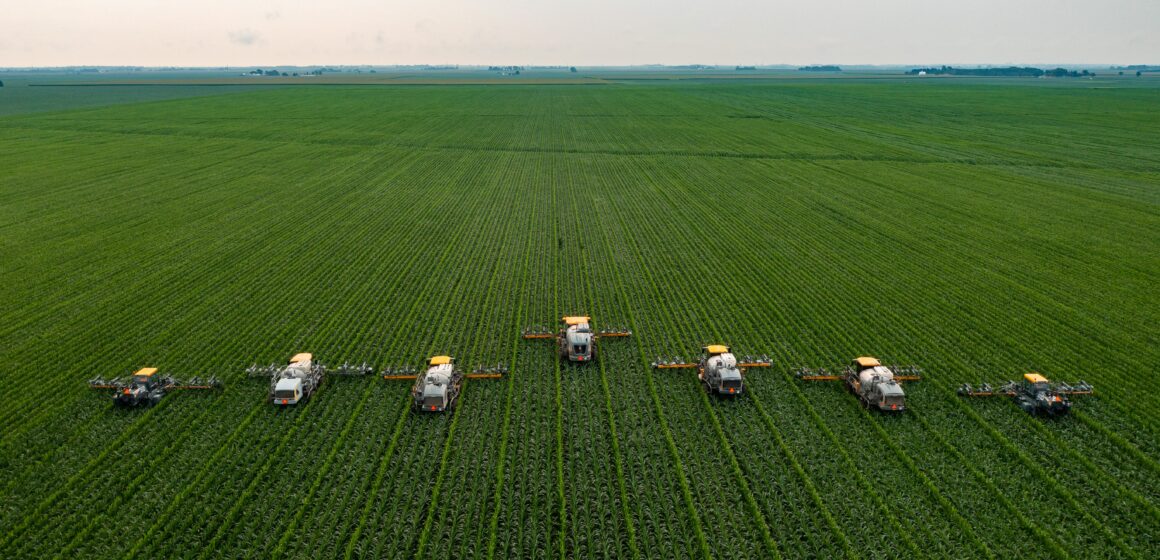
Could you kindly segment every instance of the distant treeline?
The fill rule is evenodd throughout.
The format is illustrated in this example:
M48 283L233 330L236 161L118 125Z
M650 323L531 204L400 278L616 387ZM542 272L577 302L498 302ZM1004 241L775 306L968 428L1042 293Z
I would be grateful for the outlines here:
M979 68L956 68L947 66L927 68L918 68L910 70L907 74L912 75L924 74L930 75L981 76L1006 77L1087 77L1096 75L1087 70L1077 71L1058 68L1047 70L1031 67Z
M813 66L806 66L798 68L798 71L811 72L840 72L842 71L840 67L835 65L815 65Z

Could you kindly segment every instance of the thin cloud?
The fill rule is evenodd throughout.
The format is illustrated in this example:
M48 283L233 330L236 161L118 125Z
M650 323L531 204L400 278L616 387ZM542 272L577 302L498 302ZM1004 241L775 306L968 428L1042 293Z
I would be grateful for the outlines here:
M228 32L229 40L233 43L246 46L251 46L256 44L261 41L261 35L256 31L249 29L245 29L241 30Z

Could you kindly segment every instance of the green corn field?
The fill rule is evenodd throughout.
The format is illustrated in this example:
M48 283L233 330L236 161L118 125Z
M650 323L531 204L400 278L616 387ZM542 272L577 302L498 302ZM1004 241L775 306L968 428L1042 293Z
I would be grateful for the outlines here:
M124 102L85 100L85 88L54 90L52 103L0 92L0 558L723 558L1155 558L1160 543L1160 204L1160 91L1154 84L1120 88L1026 80L619 80L590 85L341 85L148 90ZM432 355L448 354L464 365L507 363L502 380L466 380L457 407L444 415L412 412L410 384L369 377L328 377L308 400L291 408L271 405L266 381L244 375L250 364L282 363L300 351L328 365L421 366ZM797 380L799 366L837 368L862 355L923 368L923 380L905 383L907 412L890 416L866 408L840 384ZM1096 394L1074 397L1072 414L1051 420L1026 414L1008 398L966 399L955 394L960 383L1003 382L1035 370L1057 382L1088 381ZM170 393L153 408L120 409L86 380L124 375L146 365L174 375L220 377L224 390ZM724 400L703 390L693 369L651 369L657 357L694 359L712 342L771 359L772 367L749 370L743 396ZM555 328L562 315L591 315L594 328L625 327L633 336L600 340L594 363L562 362L551 342L521 339L524 327Z

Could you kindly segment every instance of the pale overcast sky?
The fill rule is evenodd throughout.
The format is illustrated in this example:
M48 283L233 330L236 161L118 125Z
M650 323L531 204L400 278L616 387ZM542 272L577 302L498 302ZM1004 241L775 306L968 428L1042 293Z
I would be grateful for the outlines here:
M348 64L423 64L618 65L655 63L758 64L920 64L1021 63L1160 64L1160 0L667 0L49 0L0 0L0 67L86 65L205 66Z

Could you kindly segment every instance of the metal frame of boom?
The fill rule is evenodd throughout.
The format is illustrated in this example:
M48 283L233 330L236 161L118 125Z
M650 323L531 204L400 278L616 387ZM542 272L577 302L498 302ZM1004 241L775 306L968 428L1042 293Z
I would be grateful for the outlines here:
M374 373L374 369L365 361L356 365L345 362L336 368L331 369L324 364L316 362L311 364L309 381L307 390L303 392L302 399L308 399L319 388L327 375L332 375L348 377L369 375ZM260 366L253 364L245 370L248 377L265 377L269 379L268 397L273 398L276 386L281 374L293 364L281 364L273 363L267 366Z
M153 380L154 387L148 391L157 391L161 394L157 399L162 398L171 391L188 390L214 390L223 388L224 384L218 377L212 376L205 378L197 376L191 377L184 381L179 378L169 375L165 375ZM89 389L97 390L113 390L115 398L117 392L128 391L135 383L133 374L126 377L116 377L109 379L98 376L88 380ZM133 403L135 405L154 403L151 399L142 399Z
M852 366L844 366L839 375L826 368L814 368L802 367L794 372L794 376L800 380L807 381L843 381L857 373ZM887 365L893 374L893 379L898 382L907 381L922 381L922 370L916 366L907 366Z
M668 358L660 356L650 364L653 369L696 369L703 373L703 366L709 355L704 353L697 361L693 362L686 361L683 357L675 356ZM750 368L771 367L771 359L766 355L757 356L745 355L737 362L737 367L741 370L743 374Z
M983 383L976 387L968 383L961 384L957 392L959 396L970 397L1004 396L1013 397L1018 395L1021 383L1017 381L1006 381L997 389L988 383ZM1053 393L1072 396L1077 395L1094 395L1094 388L1087 382L1081 380L1075 383L1060 382L1056 383L1049 383L1049 390Z
M454 388L448 407L444 410L448 411L455 406L462 391L462 381L466 379L498 379L509 373L510 369L501 362L493 366L477 365L471 372L465 374L457 368L453 366L451 383ZM425 375L427 370L421 370L412 366L386 367L381 374L384 380L409 380L414 381L411 390L412 399L416 399L418 394L422 389L421 375ZM420 406L413 404L412 409L416 411L422 410Z
M478 365L469 373L464 374L464 378L469 379L498 379L509 373L511 369L502 363L492 366ZM390 367L383 370L382 378L386 380L416 380L420 374L420 370L409 366L403 366L401 367Z

